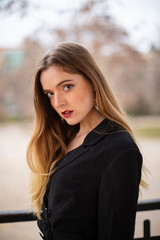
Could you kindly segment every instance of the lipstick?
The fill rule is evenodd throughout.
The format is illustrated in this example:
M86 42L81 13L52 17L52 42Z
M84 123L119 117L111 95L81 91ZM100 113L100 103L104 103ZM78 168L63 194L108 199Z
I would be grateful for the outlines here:
M73 112L74 111L65 110L67 111L62 112L63 116L66 118L71 116Z

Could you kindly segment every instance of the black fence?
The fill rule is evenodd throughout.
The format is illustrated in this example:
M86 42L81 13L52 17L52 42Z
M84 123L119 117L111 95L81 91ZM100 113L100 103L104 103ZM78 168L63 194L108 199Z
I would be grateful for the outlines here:
M0 211L0 224L5 223L21 222L30 221L34 221L37 219L33 211L23 210L19 210L15 211ZM160 199L155 199L151 200L142 200L138 202L137 208L137 212L147 211L160 210ZM135 240L160 240L160 236L150 236L151 223L149 219L145 219L143 223L143 237L139 238L135 238Z

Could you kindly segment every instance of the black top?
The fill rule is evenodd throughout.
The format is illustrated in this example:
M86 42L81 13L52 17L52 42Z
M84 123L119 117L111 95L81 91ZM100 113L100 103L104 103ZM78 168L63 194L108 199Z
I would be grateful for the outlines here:
M46 240L52 239L57 240L119 240L117 239L129 240L133 239L135 222L135 218L141 173L142 159L141 153L129 133L117 124L105 118L101 123L86 136L82 145L71 151L64 156L58 164L54 172L51 176L46 193L44 197L42 213L43 220L38 220L38 225Z

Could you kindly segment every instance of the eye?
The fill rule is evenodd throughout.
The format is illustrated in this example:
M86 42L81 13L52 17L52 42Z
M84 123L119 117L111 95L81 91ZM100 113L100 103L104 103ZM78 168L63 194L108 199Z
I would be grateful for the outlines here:
M68 84L64 86L64 90L66 91L70 90L73 86L72 84Z
M46 93L46 94L48 97L49 98L54 94L50 92Z

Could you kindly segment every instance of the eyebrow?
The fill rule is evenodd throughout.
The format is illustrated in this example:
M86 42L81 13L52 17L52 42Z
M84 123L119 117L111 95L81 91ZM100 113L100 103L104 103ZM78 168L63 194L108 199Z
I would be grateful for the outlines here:
M61 85L66 82L70 82L75 80L63 80L63 81L57 84L56 87L60 86Z
M66 82L70 82L75 80L73 80L67 79L69 80L64 80L58 83L55 87L59 87L61 85ZM45 92L50 90L43 90Z

